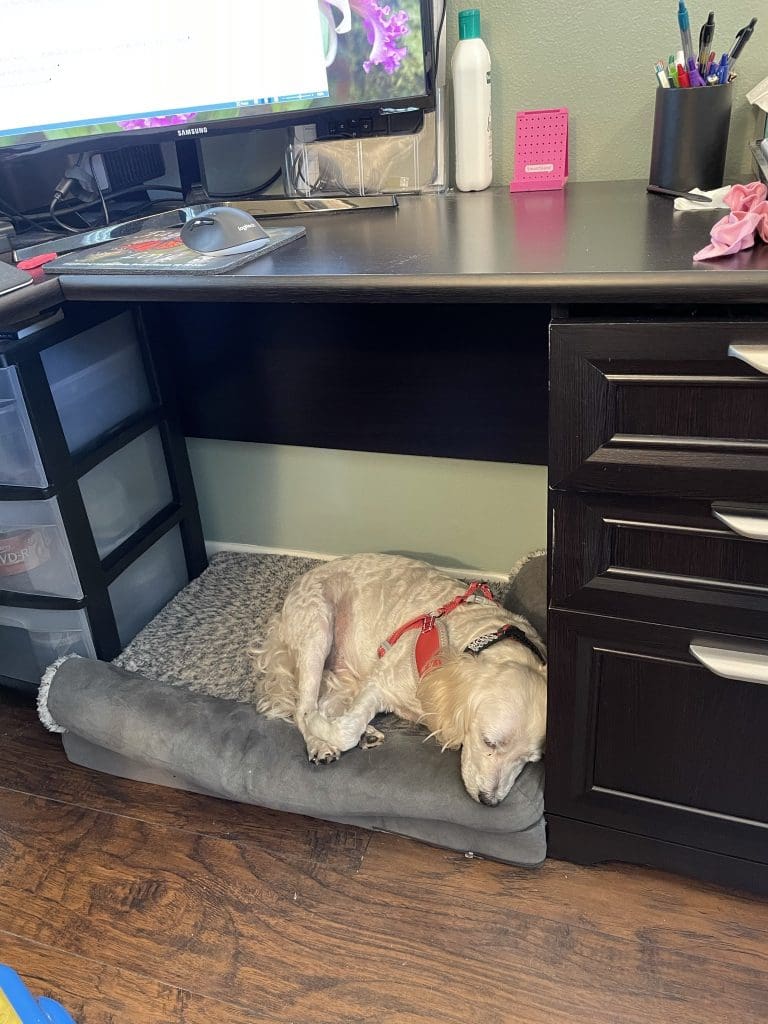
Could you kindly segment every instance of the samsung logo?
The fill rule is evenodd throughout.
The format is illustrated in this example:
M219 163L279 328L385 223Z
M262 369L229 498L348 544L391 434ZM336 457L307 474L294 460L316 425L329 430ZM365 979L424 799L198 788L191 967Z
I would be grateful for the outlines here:
M177 129L177 135L180 137L207 134L208 128L203 126L201 127L194 127Z

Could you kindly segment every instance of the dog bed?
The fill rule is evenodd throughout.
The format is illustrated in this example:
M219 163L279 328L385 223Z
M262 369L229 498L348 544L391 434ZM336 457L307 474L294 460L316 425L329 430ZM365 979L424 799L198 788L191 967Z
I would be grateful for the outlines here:
M226 552L214 556L208 569L191 583L137 636L113 664L70 657L50 667L40 688L39 717L50 730L62 732L65 751L72 762L111 774L372 829L398 833L442 847L478 854L518 865L536 866L545 859L542 764L528 764L505 801L493 809L479 805L468 796L461 781L457 751L441 752L435 741L424 742L425 730L387 717L376 722L387 738L379 748L349 751L335 765L310 766L303 740L293 725L259 715L252 704L252 671L246 651L281 602L291 582L315 563L308 559ZM509 586L500 596L504 604L525 615Z

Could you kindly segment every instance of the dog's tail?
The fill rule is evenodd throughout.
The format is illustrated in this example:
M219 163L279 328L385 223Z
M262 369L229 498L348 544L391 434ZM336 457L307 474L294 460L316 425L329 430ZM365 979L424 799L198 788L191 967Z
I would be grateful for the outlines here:
M275 613L268 622L264 639L256 642L248 649L248 654L252 657L256 674L254 684L257 698L256 705L258 711L271 718L279 718L293 722L296 705L297 685L297 672L294 652L284 639L282 633L282 617L280 613Z

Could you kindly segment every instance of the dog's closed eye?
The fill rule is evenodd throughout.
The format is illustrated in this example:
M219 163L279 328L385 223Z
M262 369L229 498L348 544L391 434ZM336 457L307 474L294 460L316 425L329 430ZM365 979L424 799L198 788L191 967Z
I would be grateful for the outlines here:
M485 746L494 751L498 748L498 744L493 740L489 738L484 736L483 739Z

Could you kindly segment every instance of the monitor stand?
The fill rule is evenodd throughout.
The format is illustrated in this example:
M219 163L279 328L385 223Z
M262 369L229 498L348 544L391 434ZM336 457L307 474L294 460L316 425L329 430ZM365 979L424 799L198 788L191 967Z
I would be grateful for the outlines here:
M398 201L396 195L307 197L262 196L217 202L211 198L208 189L203 157L199 138L181 138L175 142L181 188L186 206L216 205L237 207L247 212L257 219L273 216L310 215L324 213L337 213L361 210L398 208Z

